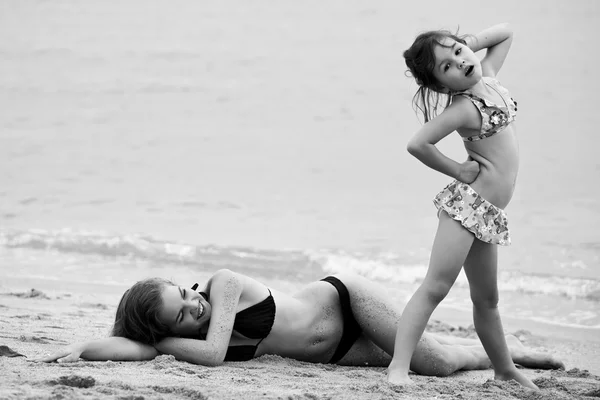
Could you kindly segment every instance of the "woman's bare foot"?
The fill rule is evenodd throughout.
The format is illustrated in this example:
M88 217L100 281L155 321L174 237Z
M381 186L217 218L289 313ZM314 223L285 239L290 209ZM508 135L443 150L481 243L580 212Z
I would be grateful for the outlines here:
M506 335L506 341L510 351L513 362L527 368L544 369L565 369L564 363L562 361L550 354L541 352L536 352L526 347L518 338L513 335Z

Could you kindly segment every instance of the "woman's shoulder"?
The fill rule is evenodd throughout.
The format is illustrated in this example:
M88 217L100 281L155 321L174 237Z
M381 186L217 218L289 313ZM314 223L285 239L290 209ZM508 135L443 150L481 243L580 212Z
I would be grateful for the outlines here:
M247 284L254 285L264 285L260 282L251 277L241 273L232 270L230 269L224 268L218 270L213 274L209 280L209 282L213 282L216 280L227 280L236 281L241 283L245 285Z
M223 285L232 285L238 287L241 291L241 297L245 298L248 297L252 298L259 297L263 294L268 292L269 290L265 284L249 276L229 269L220 269L213 274L207 285L209 292L216 284L220 286Z
M240 275L239 274L229 269L225 268L217 270L211 277L210 280L211 281L215 279L224 279L237 277Z
M208 280L205 287L204 291L211 297L215 292L215 288L220 288L216 291L220 291L226 286L244 287L244 281L242 277L235 272L228 269L220 269L213 273L213 274Z

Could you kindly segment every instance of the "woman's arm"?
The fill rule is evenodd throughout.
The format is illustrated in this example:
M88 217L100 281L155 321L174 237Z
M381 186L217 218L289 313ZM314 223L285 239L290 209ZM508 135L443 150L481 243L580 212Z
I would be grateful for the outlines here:
M154 347L122 337L111 337L102 339L68 345L52 354L33 360L40 362L74 362L82 358L86 360L97 361L105 361L109 360L116 361L136 361L151 360L157 356L158 352Z
M495 77L501 68L507 56L511 46L513 37L513 31L509 24L505 23L493 26L479 33L473 38L466 38L467 44L475 53L480 50L487 49L486 55L481 62L484 76L490 76Z
M210 293L212 311L207 334L206 340L171 337L164 339L155 346L157 350L163 353L174 355L177 359L197 364L209 366L215 366L223 363L231 337L237 308L243 287L242 278L237 274L228 270L220 270L210 280L206 291Z

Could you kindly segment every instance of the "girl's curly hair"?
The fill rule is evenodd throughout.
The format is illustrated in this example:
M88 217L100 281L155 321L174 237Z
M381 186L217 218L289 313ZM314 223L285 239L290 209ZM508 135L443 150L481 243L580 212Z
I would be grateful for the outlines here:
M444 108L450 105L452 98L443 92L443 89L433 74L435 66L435 57L434 50L436 46L441 46L447 48L451 47L444 44L445 39L452 39L462 44L466 45L465 39L468 35L460 37L446 30L437 30L435 31L430 31L419 34L409 49L403 52L403 56L405 60L408 70L419 86L419 88L413 98L413 104L416 112L420 111L423 115L425 124L436 116L438 108L445 98Z

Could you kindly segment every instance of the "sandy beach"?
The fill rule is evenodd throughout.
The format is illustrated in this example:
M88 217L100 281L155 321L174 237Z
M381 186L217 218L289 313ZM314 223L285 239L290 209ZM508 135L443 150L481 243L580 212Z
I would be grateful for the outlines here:
M414 388L398 388L385 383L386 368L350 367L300 362L275 356L264 356L244 363L228 363L218 367L205 367L178 361L172 356L161 356L148 362L116 362L36 363L30 361L74 342L106 336L110 329L115 309L113 302L97 302L98 297L80 293L38 290L16 291L3 287L0 293L0 354L0 399L82 399L105 398L138 400L187 398L198 399L457 399L579 399L600 397L600 371L593 370L594 362L600 355L600 345L573 340L546 338L539 332L518 331L513 333L527 346L544 351L550 350L565 362L566 370L523 370L542 389L538 392L522 388L517 383L493 381L493 370L459 372L446 379L413 375ZM433 322L428 329L464 336L473 335L472 329Z
M596 98L600 88L597 72L599 53L593 50L600 13L600 1L507 0L493 8L485 2L400 2L391 0L170 2L151 0L74 1L10 0L0 2L0 399L423 399L591 399L600 397L600 203ZM121 293L134 282L147 276L160 276L190 287L221 268L233 268L283 292L339 272L355 272L384 286L395 303L405 302L425 275L438 218L430 200L449 180L425 167L404 150L409 139L421 125L410 104L417 84L406 75L402 53L420 31L441 28L473 34L501 21L513 24L516 38L499 78L519 103L520 174L509 212L515 241L500 255L499 286L504 327L529 347L554 354L565 363L565 370L523 370L542 390L535 392L509 382L493 382L493 370L457 373L447 379L413 375L415 386L401 389L386 384L386 369L312 364L271 356L211 368L180 362L167 355L148 362L88 362L41 364L30 361L71 343L108 336ZM468 283L463 275L433 316L431 330L473 337ZM463 141L453 136L439 146L452 159L465 160Z

